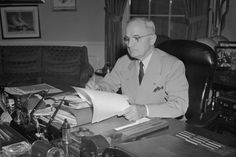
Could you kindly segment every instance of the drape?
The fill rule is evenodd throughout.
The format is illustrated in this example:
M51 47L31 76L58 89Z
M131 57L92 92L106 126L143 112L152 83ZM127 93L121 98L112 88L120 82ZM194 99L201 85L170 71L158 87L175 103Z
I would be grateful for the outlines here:
M111 65L109 66L114 66L114 65L116 61L120 56L121 52L123 48L122 39L122 20L124 12L126 6L127 0L105 0L105 61Z
M198 38L202 38L207 37L208 25L208 15L210 0L185 0L185 2L186 10L185 8L186 14L186 20L187 28L186 39L193 40L197 39Z
M210 35L213 36L217 36L215 35L221 36L221 34L225 26L226 15L228 14L229 8L229 0L212 0L212 24L210 29L211 29Z

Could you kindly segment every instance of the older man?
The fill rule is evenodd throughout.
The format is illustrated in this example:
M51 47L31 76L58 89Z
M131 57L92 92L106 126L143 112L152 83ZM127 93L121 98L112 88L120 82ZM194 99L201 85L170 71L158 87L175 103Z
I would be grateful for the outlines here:
M155 27L154 23L152 21L145 18L133 18L128 23L126 29L126 34L124 37L124 41L127 47L128 54L118 59L111 73L107 74L103 80L97 84L90 82L87 83L87 88L97 89L105 91L116 92L121 86L122 94L128 95L130 106L123 114L128 120L135 120L147 116L151 117L172 118L183 116L185 114L188 107L188 83L185 74L185 68L183 63L175 57L170 55L163 51L154 47L154 44L156 40Z

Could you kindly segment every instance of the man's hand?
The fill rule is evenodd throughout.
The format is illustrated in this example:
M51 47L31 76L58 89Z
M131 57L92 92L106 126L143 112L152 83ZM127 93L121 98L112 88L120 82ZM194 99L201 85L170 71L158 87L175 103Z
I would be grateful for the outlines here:
M95 78L93 75L93 77L89 79L89 80L86 84L85 88L88 89L94 89L94 90L98 89L98 86L95 82Z
M135 121L146 116L147 116L147 111L145 106L143 105L135 104L131 104L129 108L128 108L124 111L123 116L130 121Z

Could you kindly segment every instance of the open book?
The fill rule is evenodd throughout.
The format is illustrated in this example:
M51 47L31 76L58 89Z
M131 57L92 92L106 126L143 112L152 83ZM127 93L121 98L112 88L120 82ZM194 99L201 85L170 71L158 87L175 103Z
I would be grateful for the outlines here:
M122 114L122 113L125 109L129 107L128 99L126 96L115 93L94 90L76 87L73 87L81 98L85 100L91 105L93 106L93 112L92 123L98 122L106 119L116 115Z

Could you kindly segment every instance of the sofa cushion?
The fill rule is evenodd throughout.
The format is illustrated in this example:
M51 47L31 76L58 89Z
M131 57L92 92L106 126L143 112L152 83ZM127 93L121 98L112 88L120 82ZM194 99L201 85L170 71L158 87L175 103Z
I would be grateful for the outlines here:
M17 81L18 83L16 84L20 83L24 85L28 82L37 83L41 76L41 54L40 47L36 46L4 46L6 47L2 47L2 56L1 54L2 60L2 68L4 81L7 82L7 86L15 85Z
M43 60L42 58L43 64L43 68L44 76L47 77L54 77L58 79L56 80L61 80L72 85L80 86L80 78L81 68L87 59L87 49L85 46L81 47L65 46L44 46L43 48L42 46Z
M88 60L87 49L85 46L40 46L42 45L36 46L30 45L28 46L0 46L0 56L1 60L0 61L1 65L0 70L1 74L1 84L7 86L12 86L27 85L45 82L55 80L67 83L67 84L81 87L81 72L83 73L89 71L84 69L91 68ZM84 80L88 80L88 78L83 78L83 87L84 83Z

